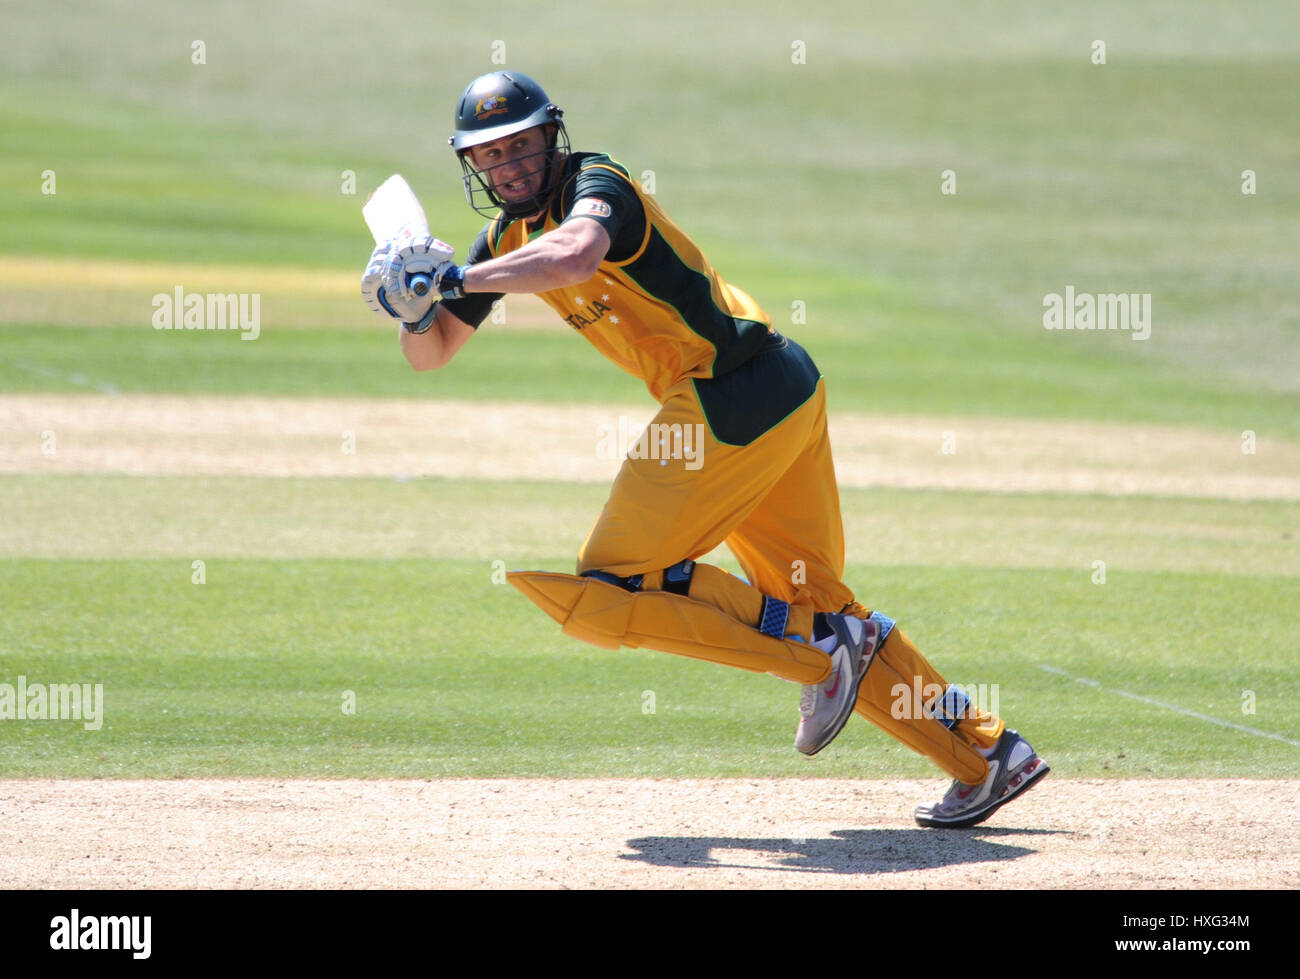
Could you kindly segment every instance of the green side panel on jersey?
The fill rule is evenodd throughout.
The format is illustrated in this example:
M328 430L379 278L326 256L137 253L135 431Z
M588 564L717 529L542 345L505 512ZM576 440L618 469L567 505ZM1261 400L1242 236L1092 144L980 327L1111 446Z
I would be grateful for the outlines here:
M714 375L724 374L746 361L760 349L769 334L767 324L734 317L714 304L709 277L685 263L656 227L652 226L648 242L641 256L624 268L625 273L651 296L672 306L688 328L711 344L715 350Z
M811 358L796 342L779 334L769 334L760 353L727 374L712 378L694 378L693 386L711 432L720 443L741 446L749 444L782 422L814 394L821 375Z

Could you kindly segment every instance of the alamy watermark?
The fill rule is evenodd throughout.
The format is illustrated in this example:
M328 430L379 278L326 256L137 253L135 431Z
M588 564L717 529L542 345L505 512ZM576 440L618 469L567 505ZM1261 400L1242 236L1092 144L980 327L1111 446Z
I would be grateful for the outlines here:
M1042 319L1045 330L1130 330L1134 341L1148 339L1151 331L1151 293L1113 293L1105 294L1077 293L1071 285L1066 287L1065 294L1049 293L1043 297L1044 312Z
M598 441L596 449L597 458L616 460L626 458L659 460L661 465L667 465L668 460L683 460L685 470L699 470L703 464L705 426L701 423L689 424L653 422L636 433L627 416L620 415L616 424L602 423L597 426Z
M132 958L139 960L148 959L151 954L151 915L81 915L79 908L72 908L68 915L56 915L50 921L49 947L54 950L123 950L132 952Z
M16 684L0 683L0 720L82 720L86 730L100 730L103 720L103 684L28 683L26 677L19 675Z
M161 293L153 295L152 302L153 309L152 324L155 330L238 330L242 332L241 340L256 340L260 333L260 294L185 293L183 287L178 285L172 294Z
M921 676L912 676L912 684L896 683L891 689L891 718L900 719L935 718L950 729L960 720L985 714L999 717L999 684L951 684L923 683Z

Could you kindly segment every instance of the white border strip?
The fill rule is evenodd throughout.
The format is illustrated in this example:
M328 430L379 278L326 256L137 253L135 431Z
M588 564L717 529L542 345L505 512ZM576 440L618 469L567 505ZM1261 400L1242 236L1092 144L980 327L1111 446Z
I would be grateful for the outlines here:
M1039 664L1040 669L1066 678L1078 683L1145 703L1167 709L1217 725L1229 728L1256 736L1277 740L1293 746L1300 747L1300 742L1272 732L1268 732L1229 722L1170 704L1122 690L1105 688L1097 681L1082 677L1076 677L1056 667L1044 664Z

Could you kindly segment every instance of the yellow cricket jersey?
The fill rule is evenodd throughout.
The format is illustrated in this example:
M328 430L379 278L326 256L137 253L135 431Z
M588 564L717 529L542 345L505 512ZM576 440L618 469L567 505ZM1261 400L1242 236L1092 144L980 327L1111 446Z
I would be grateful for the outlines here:
M700 250L641 188L624 167L606 155L582 153L565 160L563 178L541 220L508 219L499 215L484 229L469 256L470 263L510 253L568 220L585 217L600 221L610 235L612 247L592 278L580 285L546 291L538 295L572 327L615 364L643 380L655 400L662 402L668 390L683 379L721 377L752 358L767 344L772 333L769 317L747 293L723 280ZM476 327L498 296L476 294L463 300L448 301L449 310Z

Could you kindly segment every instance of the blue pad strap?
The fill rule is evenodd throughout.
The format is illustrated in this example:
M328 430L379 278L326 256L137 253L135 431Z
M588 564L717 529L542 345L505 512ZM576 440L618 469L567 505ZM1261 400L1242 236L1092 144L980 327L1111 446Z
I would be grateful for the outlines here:
M872 612L870 619L878 624L880 632L878 644L882 644L895 626L895 620L879 612Z
M597 570L582 572L581 577L589 577L624 589L630 592L640 591L644 576L642 573L625 578L608 572Z
M691 560L685 560L664 570L663 574L662 591L684 596L688 595L691 580L695 567L695 562Z
M783 601L765 595L759 627L761 632L779 638L784 637L789 613L789 604Z
M950 684L945 690L941 696L928 706L927 713L950 731L961 719L969 716L970 700L966 693L959 687Z

